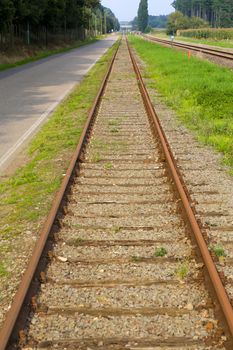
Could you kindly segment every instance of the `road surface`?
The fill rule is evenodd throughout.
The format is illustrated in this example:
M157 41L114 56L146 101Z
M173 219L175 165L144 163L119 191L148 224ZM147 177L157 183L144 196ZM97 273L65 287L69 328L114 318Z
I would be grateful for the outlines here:
M44 59L16 68L0 72L0 175L17 156L25 144L31 138L54 109L84 76L98 60L116 40L118 36L110 36L105 39L92 44L75 49L66 53L60 54Z

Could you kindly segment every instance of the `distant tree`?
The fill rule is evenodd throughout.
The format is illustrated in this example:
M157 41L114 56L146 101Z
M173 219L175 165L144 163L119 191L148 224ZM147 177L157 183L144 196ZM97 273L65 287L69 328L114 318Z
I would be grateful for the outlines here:
M130 23L132 26L132 30L138 30L138 17L135 17Z
M208 22L201 18L197 17L193 17L189 18L189 28L192 29L205 28L209 27L209 22Z
M104 7L104 12L106 17L107 33L109 33L113 30L114 31L119 31L120 27L119 21L118 20L115 16L113 12L108 8Z
M146 29L148 25L148 1L146 0L141 0L139 5L138 12L138 28L141 32L145 32Z
M168 16L164 15L156 16L149 15L149 18L148 25L153 28L166 28L167 24Z
M205 27L205 28L209 26L209 23L201 18L184 16L180 11L176 11L169 15L167 25L167 33L170 34L176 34L177 30L187 29L194 28L201 28Z

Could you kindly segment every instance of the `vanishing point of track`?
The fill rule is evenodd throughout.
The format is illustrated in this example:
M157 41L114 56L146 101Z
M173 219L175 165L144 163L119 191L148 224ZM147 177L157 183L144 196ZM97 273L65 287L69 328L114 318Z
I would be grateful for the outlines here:
M191 43L172 42L171 40L163 39L155 37L148 35L142 35L143 38L150 41L159 43L183 49L202 53L216 57L228 60L233 61L233 52L228 51L223 49L210 47L200 45L190 44Z
M233 314L232 307L217 271L189 201L189 196L177 169L167 141L151 103L132 52L124 39L114 57L89 116L80 141L60 190L55 199L50 213L0 335L0 349L92 349L175 349L183 350L230 349L233 330Z

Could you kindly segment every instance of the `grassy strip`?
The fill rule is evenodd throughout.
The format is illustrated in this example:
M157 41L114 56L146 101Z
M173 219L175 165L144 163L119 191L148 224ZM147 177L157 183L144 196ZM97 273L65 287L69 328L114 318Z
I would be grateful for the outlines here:
M176 37L177 42L178 41L191 42L193 43L207 45L212 46L216 46L226 48L233 48L233 41L223 40L222 41L216 40L212 39L214 40L208 39L210 40L204 39L200 39L181 37L183 36L179 37Z
M181 36L176 36L175 41L181 41L194 43L199 44L207 45L212 46L216 46L226 48L233 48L233 41L229 40L221 40L207 39L203 39L189 38ZM169 39L170 41L170 36L165 35L167 34L156 33L152 33L152 35L165 39Z
M131 36L130 41L133 45L141 58L147 65L144 75L150 79L148 86L157 90L163 95L168 106L174 109L181 120L186 126L195 131L199 139L206 144L213 146L216 150L224 153L224 163L231 167L231 173L233 176L233 96L232 71L209 62L201 60L195 57L188 59L187 54L170 48L164 48L157 44L151 43L139 38Z
M116 43L97 63L83 80L70 95L57 109L48 121L43 127L31 143L28 150L28 154L30 161L16 172L14 176L0 183L0 239L7 240L29 229L37 230L50 208L52 199L60 185L69 163L72 154L77 145L90 108L91 108L114 51L116 50Z
M24 65L31 62L37 61L41 59L46 58L53 55L67 52L73 49L78 48L82 46L96 42L99 39L95 38L91 38L84 41L79 41L72 45L68 47L51 50L46 49L38 52L34 56L23 59L14 63L12 63L0 64L0 71L2 71Z

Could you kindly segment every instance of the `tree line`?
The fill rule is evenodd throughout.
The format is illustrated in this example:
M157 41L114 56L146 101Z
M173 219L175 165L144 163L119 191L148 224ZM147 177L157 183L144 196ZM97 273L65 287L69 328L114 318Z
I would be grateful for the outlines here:
M233 27L233 0L175 0L172 5L176 10L181 12L184 15L188 17L197 17L209 22L212 27Z
M145 29L145 31L150 31L151 28L166 28L168 19L168 15L161 15L157 16L149 15L148 18L148 24ZM132 29L134 30L138 30L138 17L136 17L130 22L132 25Z
M148 22L149 27L154 28L166 28L168 19L168 15L161 15L157 16L149 15Z
M35 31L42 28L46 32L51 32L55 33L60 32L66 33L66 31L82 28L85 32L85 29L91 30L96 33L104 33L119 29L119 23L112 11L104 7L100 4L100 0L0 0L0 33L9 32L13 35L11 32L17 32L18 28L22 28L26 31Z

